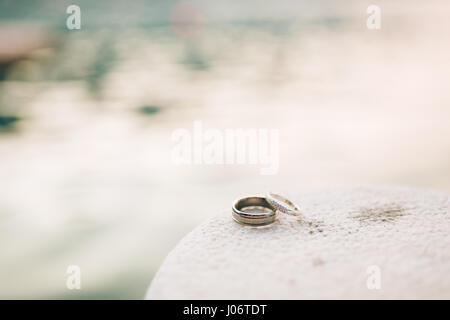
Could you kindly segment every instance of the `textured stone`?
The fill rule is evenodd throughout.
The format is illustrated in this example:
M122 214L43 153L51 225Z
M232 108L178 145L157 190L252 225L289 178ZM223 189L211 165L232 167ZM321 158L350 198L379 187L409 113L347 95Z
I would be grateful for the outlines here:
M269 227L258 229L242 226L231 220L231 212L225 212L205 222L185 237L168 256L155 277L147 293L147 299L260 299L377 298L450 298L450 199L448 194L436 191L394 187L356 187L358 188L331 189L303 192L288 196L299 205L303 214L302 219L281 214L277 223ZM381 290L369 290L366 284L368 277L367 268L374 265L381 269Z

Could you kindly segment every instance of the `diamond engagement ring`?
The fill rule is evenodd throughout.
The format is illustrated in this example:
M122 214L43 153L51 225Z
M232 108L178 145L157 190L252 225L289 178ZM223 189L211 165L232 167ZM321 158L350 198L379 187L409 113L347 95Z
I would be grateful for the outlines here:
M297 216L301 215L300 211L297 205L283 196L272 192L268 192L266 196L266 199L275 210L284 213L291 215Z

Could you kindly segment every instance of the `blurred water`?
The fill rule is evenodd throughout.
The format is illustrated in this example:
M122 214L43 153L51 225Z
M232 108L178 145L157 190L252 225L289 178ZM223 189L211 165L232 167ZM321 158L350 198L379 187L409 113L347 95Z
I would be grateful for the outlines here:
M383 10L382 31L368 31L365 25L367 1L349 1L345 6L322 0L314 4L284 1L270 6L256 0L244 5L237 1L220 1L213 5L206 1L194 2L203 19L195 25L194 36L178 34L169 20L176 1L136 2L80 2L85 23L80 31L64 31L66 1L17 2L5 1L0 4L2 21L15 25L34 22L33 32L41 32L51 44L5 67L0 85L0 298L140 298L164 257L181 237L203 220L227 209L232 200L241 195L276 190L289 194L294 189L338 185L371 184L402 184L450 190L450 95L448 90L449 60L449 6L445 1L380 3ZM172 132L178 128L191 129L194 120L201 120L209 128L280 128L280 172L273 176L261 176L257 166L175 166L170 162ZM72 264L80 265L82 272L82 291L71 291L66 288L66 267Z

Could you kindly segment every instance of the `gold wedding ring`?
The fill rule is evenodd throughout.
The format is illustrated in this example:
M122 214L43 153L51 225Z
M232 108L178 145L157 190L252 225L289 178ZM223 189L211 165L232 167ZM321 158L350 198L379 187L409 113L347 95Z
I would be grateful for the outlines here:
M265 197L247 197L245 198L239 199L234 202L232 208L232 215L233 219L237 222L245 225L258 226L263 226L271 224L276 221L276 213L268 202Z

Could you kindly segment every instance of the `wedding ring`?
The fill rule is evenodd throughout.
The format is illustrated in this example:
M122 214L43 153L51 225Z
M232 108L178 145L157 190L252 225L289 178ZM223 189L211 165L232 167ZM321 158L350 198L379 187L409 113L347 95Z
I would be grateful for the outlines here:
M301 215L301 213L297 205L286 198L286 197L270 192L266 194L266 198L267 202L277 211L279 211L290 215L294 215L296 216Z
M235 221L242 224L246 225L257 226L261 226L268 225L272 223L276 220L276 213L268 201L263 197L248 197L239 199L234 202L232 208L232 216Z

